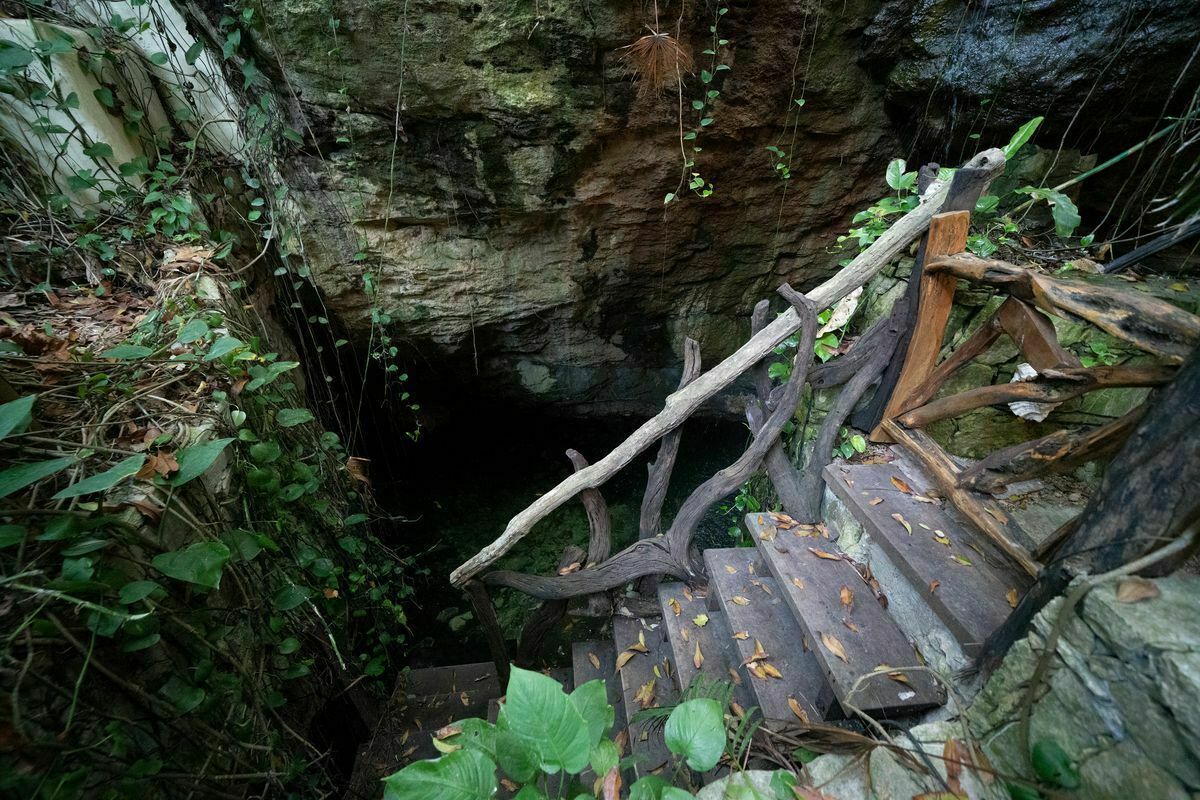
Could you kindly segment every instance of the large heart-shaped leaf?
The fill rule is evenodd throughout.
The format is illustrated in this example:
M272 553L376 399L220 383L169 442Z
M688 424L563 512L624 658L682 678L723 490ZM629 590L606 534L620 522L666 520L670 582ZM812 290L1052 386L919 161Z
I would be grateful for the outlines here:
M207 441L184 448L177 455L179 469L172 481L172 485L179 486L204 473L213 463L233 438L222 438Z
M231 554L227 546L219 542L198 542L180 550L158 555L153 560L153 566L167 576L183 581L215 589L219 587L223 568Z
M419 761L384 779L385 787L384 800L486 800L494 794L497 788L495 766L481 751L463 748L435 760Z
M726 739L721 705L715 699L703 698L688 701L679 705L671 713L664 729L664 739L671 752L686 758L688 765L695 771L702 772L712 769L717 763L723 753Z
M597 679L583 684L575 689L570 695L570 699L587 725L589 747L594 747L601 737L608 732L613 723L615 715L614 709L608 703L604 681Z
M587 764L591 746L588 726L578 709L558 682L548 676L514 667L511 674L503 713L506 717L507 727L537 752L542 770L552 774L562 770L572 774L579 773Z
M53 495L52 499L67 499L94 492L100 492L110 489L121 481L137 473L145 463L146 457L143 453L126 458L107 470L86 478L61 490Z

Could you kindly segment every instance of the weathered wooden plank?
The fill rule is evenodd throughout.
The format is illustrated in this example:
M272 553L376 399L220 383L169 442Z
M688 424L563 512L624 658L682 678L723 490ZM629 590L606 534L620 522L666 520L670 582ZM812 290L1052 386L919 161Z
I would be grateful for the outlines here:
M895 440L917 459L934 480L940 492L987 535L1002 551L1031 575L1037 575L1042 567L1030 556L1029 551L1033 544L1028 535L992 500L957 486L960 470L943 448L923 431L906 427L895 420L885 420L884 424Z
M489 691L498 697L502 692L495 666L492 662L473 663L412 669L403 680L404 693L409 696L418 696L449 693L465 690L478 691Z
M915 491L920 482L894 464L834 464L827 469L827 483L865 529L872 542L879 546L961 645L966 655L975 656L988 636L1001 625L1031 580L974 531L956 522L937 505L916 500L892 483L893 476ZM954 556L967 560L966 564L956 561ZM891 515L899 514L902 522Z
M658 595L662 610L666 638L671 648L679 687L684 691L699 674L710 680L731 681L730 668L735 670L741 664L723 612L709 609L707 603L707 592L692 591L684 582L660 584ZM743 683L735 683L733 699L742 709L748 708L752 701L748 687Z
M854 708L877 719L903 715L940 705L946 700L940 686L921 668L921 659L895 621L879 603L870 587L831 542L825 541L816 530L778 530L768 514L746 514L746 525L790 609L806 635L842 709L849 715ZM896 668L895 678L882 674L865 677L884 664Z
M1175 373L1175 368L1152 366L1102 366L1089 368L1072 368L1047 371L1036 381L999 384L979 387L937 399L902 414L897 419L909 429L924 428L936 421L956 417L978 408L1020 401L1040 403L1061 403L1097 389L1127 387L1160 386L1170 382Z
M1088 462L1104 458L1117 452L1147 410L1145 403L1119 418L1087 430L1074 432L1062 430L1040 438L1008 447L995 452L964 470L959 477L959 486L994 494L1011 484L1045 474L1065 472Z
M1058 369L1083 366L1077 356L1059 344L1055 330L1050 320L1027 303L1015 298L1008 298L997 311L996 316L1000 324L1016 345L1029 364L1040 373L1050 369Z
M615 715L613 727L614 734L626 727L625 708L619 680L615 676L615 655L613 641L579 641L572 643L572 672L575 686L579 686L591 680L600 679L605 681L608 703L613 706Z
M902 413L924 404L934 397L945 381L968 362L987 351L1003 332L996 315L993 314L964 342L939 364L918 384L910 391L900 412Z
M957 280L954 276L924 270L920 277L920 302L914 327L904 358L904 363L891 396L884 409L883 419L890 419L902 410L908 397L935 367L951 310ZM925 245L926 260L965 250L970 221L970 211L955 211L936 215L931 221ZM891 441L884 430L877 426L870 434L873 441Z
M666 433L678 427L709 398L732 383L800 327L801 319L794 309L786 312L719 364L667 398L663 411L645 423L630 437L601 460L565 479L512 519L499 537L452 572L451 584L460 586L508 551L518 541L530 532L535 524L585 488L598 487ZM819 308L830 306L863 284L882 268L927 227L935 211L939 209L949 190L948 184L938 182L929 188L916 208L903 216L873 243L830 279L807 294L808 299ZM975 155L963 167L984 170L993 177L1003 170L1005 163L1003 150L991 149Z
M825 719L835 705L834 696L808 641L756 549L746 548L706 549L704 556L710 579L710 597L724 614L732 634L746 638L733 638L739 657L739 675L755 697L755 704L767 720L792 721L819 721ZM761 677L743 665L754 659L758 642L768 655L766 662L779 672L782 677Z
M663 634L661 620L654 618L649 619L617 617L613 619L614 656L620 664L622 654L631 646L644 642L647 652L636 652L617 671L621 688L625 717L629 721L642 708L675 704L678 700L678 692L673 677L674 667ZM631 753L635 759L634 772L638 777L661 772L668 764L671 755L664 742L662 726L630 722L628 728Z
M1200 341L1200 318L1166 302L1137 291L1119 291L1112 288L1047 276L1006 262L979 258L969 254L960 254L928 260L927 269L1001 287L1007 292L1050 313L1090 322L1111 335L1147 352L1179 364Z

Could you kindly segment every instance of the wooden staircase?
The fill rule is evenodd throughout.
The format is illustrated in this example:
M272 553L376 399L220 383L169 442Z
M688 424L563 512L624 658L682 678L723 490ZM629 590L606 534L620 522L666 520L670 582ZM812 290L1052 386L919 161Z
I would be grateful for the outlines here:
M635 776L670 772L661 727L628 723L644 707L673 705L697 676L733 683L732 714L760 713L768 724L850 720L865 716L902 722L945 703L945 693L898 620L888 611L888 595L900 592L918 596L969 656L1006 617L1029 584L1029 577L935 495L929 479L910 462L899 459L886 463L832 463L826 470L827 485L862 528L872 546L892 563L891 582L880 585L867 565L856 563L837 547L838 533L832 522L805 526L780 513L748 514L744 521L755 547L708 549L703 555L709 581L705 586L663 581L658 587L658 615L613 618L612 640L575 642L571 668L553 673L567 688L604 677L624 752L636 757ZM501 690L492 663L412 671L387 711L373 740L359 758L349 799L378 798L378 780L415 759L436 757L431 735L452 720L473 716L494 718Z

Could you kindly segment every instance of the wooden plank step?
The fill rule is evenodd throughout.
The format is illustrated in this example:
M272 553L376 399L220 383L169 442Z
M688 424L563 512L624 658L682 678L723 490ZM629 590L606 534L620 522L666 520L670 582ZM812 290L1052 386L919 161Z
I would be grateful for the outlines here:
M660 584L658 595L663 611L663 619L676 670L677 685L685 691L699 673L708 679L730 683L741 662L724 614L707 606L707 590L689 588L686 583L677 582ZM754 702L744 679L742 683L734 682L732 700L744 709ZM700 655L700 666L696 667L698 647Z
M864 527L869 538L880 547L961 645L966 656L977 656L983 641L1005 620L1031 581L1026 573L997 551L982 534L951 516L940 504L920 501L894 485L893 476L917 493L927 491L928 481L910 467L892 464L830 464L825 471L826 483ZM904 524L892 516L898 513Z
M641 708L675 704L679 698L673 675L674 671L669 647L664 638L661 618L640 618L614 617L613 622L614 644L614 659L621 660L621 654L631 646L644 642L647 652L636 652L617 672L622 695L625 719L630 721ZM663 739L663 726L629 722L628 729L630 750L636 761L633 768L637 777L663 772L669 765L670 754ZM638 698L639 692L652 693L647 704Z
M572 657L574 685L578 686L595 679L605 680L608 703L614 707L613 734L625 728L626 724L624 704L619 678L615 673L615 656L613 643L609 641L582 641L572 643Z
M704 559L709 578L710 601L715 601L734 635L747 634L745 639L733 639L741 677L755 698L753 702L767 720L795 721L799 715L788 701L794 701L804 716L813 721L824 720L834 703L833 694L814 655L775 581L770 575L757 550L749 548L706 549ZM756 676L744 664L753 658L757 641L770 656L765 660L781 674L782 678Z
M412 696L421 696L455 693L465 690L487 690L492 692L493 696L499 696L500 689L494 663L490 662L473 663L414 669L409 672L403 682L406 694Z
M790 530L777 530L769 513L747 514L745 522L786 601L806 635L845 715L853 717L855 709L876 718L894 717L941 705L945 698L940 686L924 669L912 644L878 600L862 576L816 528L795 527ZM895 678L886 673L863 678L883 665L896 668Z

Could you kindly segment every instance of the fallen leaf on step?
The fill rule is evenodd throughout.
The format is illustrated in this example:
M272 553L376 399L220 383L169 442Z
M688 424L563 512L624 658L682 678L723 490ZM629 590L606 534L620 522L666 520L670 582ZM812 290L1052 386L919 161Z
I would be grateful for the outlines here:
M765 584L761 581L757 580L751 580L751 584L759 588L767 594L769 595L773 595L772 590Z
M698 627L703 627L709 622L709 618L706 614L702 613L695 616L692 621Z
M648 648L645 643L644 635L644 631L639 631L639 641L627 648L629 650L644 653L648 653Z
M934 534L933 539L934 541L946 546L950 546L951 542L949 538L939 532Z
M875 506L883 502L883 498L879 497L876 497L869 501L869 505Z
M793 577L791 583L797 588L803 590L805 587L804 582L798 577Z
M748 563L747 568L748 573L752 575L756 574L755 565L753 564L749 564Z
M761 541L773 541L776 536L776 529L773 527L766 527L759 530L759 537Z
M952 560L959 564L963 566L972 566L972 562L960 555L955 554L951 556Z
M755 646L753 654L742 663L746 664L762 660L770 657L763 647L760 641L756 639L755 642Z
M704 663L704 659L699 642L697 642L695 648L693 659L693 663L696 669L700 669Z
M819 558L829 560L842 560L841 556L833 554L811 547L807 549Z
M600 669L601 665L600 660L596 654L588 652L588 659L595 669Z
M613 738L613 742L617 747L617 755L621 756L625 755L625 745L629 744L629 730L626 728L621 728Z
M676 617L680 616L682 609L680 604L677 599L673 598L668 598L668 605Z
M558 575L567 575L579 571L582 567L582 562L574 562L558 570Z
M786 514L777 512L771 512L771 516L775 526L784 530L787 530L800 524L793 518Z
M733 633L731 637L736 640L746 640L750 637L747 631L739 631Z
M735 701L730 701L730 707L736 717L741 718L745 716L745 710ZM740 686L740 678L738 682Z
M731 677L731 680L734 684L739 686L743 684L740 674L733 668L729 666L728 671Z
M462 691L459 697L460 701L464 707L469 706L469 697L466 691Z
M626 650L618 655L616 662L616 671L621 670L636 654L636 652L631 650Z
M514 792L518 791L521 787L514 782L506 778L500 778L501 784L510 792Z
M893 669L887 663L881 663L876 668L876 670L890 670L885 674L892 680L899 683L907 685L911 685L909 680L905 674L899 671L889 671Z
M931 593L935 593L940 585L940 581L936 579L930 582L929 587Z
M937 505L938 501L932 498L928 497L918 494L913 494L912 499L918 502Z
M432 735L437 739L444 739L461 733L462 729L461 725L450 724L439 729Z
M954 738L949 738L945 743L943 749L943 762L946 767L946 783L952 794L956 796L965 796L960 779L962 772L963 765L972 765L972 754L965 744Z
M799 719L806 724L810 722L809 716L800 705L796 699L792 697L788 697L788 705L793 714Z
M690 602L693 601L694 597L690 587L685 585L682 592L686 600Z
M1149 580L1139 577L1132 577L1121 581L1116 592L1116 599L1122 603L1135 603L1158 597L1161 593L1156 584Z
M690 641L690 638L688 630L685 626L680 628L680 633L684 641L686 642Z
M847 619L843 618L842 622L845 627L850 630L857 633L862 631L856 624L852 622Z
M848 663L848 659L843 646L837 638L827 633L821 632L820 638L825 647L834 655L846 663Z
M905 481L896 476L891 476L890 480L893 485L902 492L909 495L913 494L913 491Z
M1011 608L1016 608L1018 604L1018 594L1016 588L1010 588L1006 594L1006 598Z
M635 694L633 699L639 703L643 709L651 706L654 701L656 680L653 679L640 686Z
M730 565L725 565L725 569L727 573L732 574L737 574L737 569Z
M842 585L839 592L840 603L848 608L853 606L854 595L853 591L846 585Z
M922 522L919 522L918 525L922 528L926 530L932 530L928 525Z
M732 602L736 604L741 606L745 606L749 605L750 601L743 596L738 595L731 598Z
M912 533L912 527L905 519L901 514L897 513L892 513L891 517L902 525L910 536Z
M761 662L760 667L766 676L778 679L782 679L783 675L778 669L768 662Z

